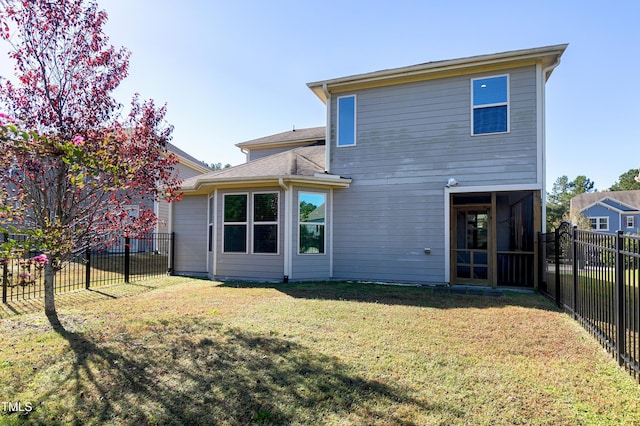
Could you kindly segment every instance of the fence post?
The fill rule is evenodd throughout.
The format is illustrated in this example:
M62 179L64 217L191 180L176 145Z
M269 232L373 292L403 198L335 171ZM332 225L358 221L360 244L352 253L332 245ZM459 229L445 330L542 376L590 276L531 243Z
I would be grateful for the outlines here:
M6 304L7 302L7 292L8 272L8 264L3 262L3 266L2 287L2 303Z
M171 232L170 237L170 249L169 266L168 271L169 275L173 276L174 274L174 267L175 245L175 232Z
M578 263L579 263L576 238L577 236L577 226L574 226L572 230L572 256L571 254L572 262L572 267L573 301L573 316L574 320L578 320L578 281Z
M616 357L619 365L624 366L624 356L626 351L625 332L625 307L624 256L623 252L624 246L623 230L618 230L616 237L615 281L615 315L616 337Z
M555 296L558 307L562 307L561 296L560 298L561 284L560 286L561 281L560 272L561 274L560 265L560 229L561 228L557 227L554 232L555 232L555 239L554 243L555 247L555 263L556 267L555 280Z
M85 285L86 289L90 289L91 273L91 259L90 250L89 246L86 250L86 257L85 255L86 260L85 279Z
M2 303L6 304L7 298L8 273L8 266L9 258L7 258L5 263L4 261L3 263L3 267L2 288ZM8 236L5 232L3 235L4 239L3 241L6 242L8 238Z
M124 279L125 283L129 283L130 281L130 239L127 235L127 237L125 237L124 254L124 259L125 263L124 268Z

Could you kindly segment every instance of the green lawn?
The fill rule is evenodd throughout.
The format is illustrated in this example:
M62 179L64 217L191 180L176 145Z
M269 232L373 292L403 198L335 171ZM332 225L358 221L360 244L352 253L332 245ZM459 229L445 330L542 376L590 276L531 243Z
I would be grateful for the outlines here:
M0 424L196 424L210 425L283 424L311 425L546 424L640 424L640 388L580 326L540 296L510 293L503 297L434 294L430 289L343 283L273 284L220 283L172 277L137 286L106 288L100 292L78 292L59 297L61 328L54 329L41 313L6 314L0 322L0 400L34 407L28 415L0 411ZM27 306L12 309L23 313Z

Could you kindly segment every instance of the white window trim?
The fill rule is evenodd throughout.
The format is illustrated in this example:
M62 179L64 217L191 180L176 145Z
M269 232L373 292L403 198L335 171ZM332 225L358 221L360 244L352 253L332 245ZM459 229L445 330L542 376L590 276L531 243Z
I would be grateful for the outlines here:
M633 216L626 216L626 227L629 228L634 228L635 226L635 217Z
M471 92L470 101L470 132L471 136L482 136L511 133L510 132L510 74L491 75L470 79L470 88ZM507 101L505 102L490 104L483 104L479 106L474 106L474 81L492 78L496 78L499 77L507 77ZM474 110L482 108L496 107L497 106L507 106L507 129L503 132L484 133L474 134Z
M252 192L251 195L251 232L250 240L251 246L251 254L260 255L272 256L276 256L280 254L280 222L279 224L280 216L280 195L279 191L261 191L257 192ZM277 231L276 252L272 253L254 252L255 235L254 228L255 225L277 225ZM275 194L277 197L277 217L276 221L264 221L257 222L255 219L254 196L260 194Z
M336 102L336 148L343 148L356 146L357 142L357 98L356 94L350 94L352 95L338 96ZM353 124L354 130L353 139L353 143L345 145L340 145L340 137L339 139L340 131L340 100L346 98L354 98L354 111Z
M597 216L593 217L589 217L590 223L592 219L596 221L596 226L595 228L591 228L595 231L608 231L610 223L609 222L609 217L607 216ZM600 219L606 219L606 228L602 227L601 228Z
M298 191L297 204L297 219L298 223L297 232L297 255L302 256L326 256L327 254L327 206L328 194L323 192L304 191L300 190L302 191ZM325 211L324 222L321 224L317 222L302 222L300 219L300 195L303 194L324 195L325 206L324 207ZM324 239L323 243L324 251L323 253L301 253L300 240L300 229L301 225L322 225L324 228Z
M222 254L237 255L248 254L249 244L249 220L250 214L249 210L251 206L249 205L251 197L249 197L249 192L242 192L238 193L225 193L222 197L223 201L222 210ZM226 222L225 218L226 196L231 196L234 195L245 195L247 200L247 221L243 222ZM225 251L225 247L224 243L225 239L225 225L246 225L245 252L229 252Z

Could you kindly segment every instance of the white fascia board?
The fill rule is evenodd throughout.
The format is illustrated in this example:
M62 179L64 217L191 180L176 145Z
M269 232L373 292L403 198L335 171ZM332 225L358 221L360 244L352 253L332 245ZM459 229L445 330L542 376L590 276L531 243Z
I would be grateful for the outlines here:
M591 208L598 205L604 207L609 210L617 213L624 214L634 214L632 213L634 212L630 211L621 210L617 208L607 204L602 201L604 200L599 200L583 208L581 211L582 212ZM630 208L634 208L631 206L629 206L623 203L621 203L615 200L610 200Z
M334 175L328 175L319 173L314 176L293 176L289 175L281 176L248 177L220 178L209 179L205 178L199 179L198 177L191 186L182 186L182 191L186 193L195 193L203 191L208 187L214 187L237 186L260 186L271 185L278 186L280 181L288 183L325 186L330 187L345 188L349 187L352 180Z

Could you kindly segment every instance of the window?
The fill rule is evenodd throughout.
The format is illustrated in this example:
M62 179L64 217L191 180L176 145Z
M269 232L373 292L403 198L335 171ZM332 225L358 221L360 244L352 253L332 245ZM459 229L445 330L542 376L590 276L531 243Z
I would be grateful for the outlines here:
M607 217L591 217L590 219L589 217L591 228L594 230L606 231L609 230L609 218Z
M472 86L472 135L499 133L505 133L509 131L509 107L508 103L509 95L509 80L508 75L474 79L471 80Z
M629 228L634 228L635 224L635 221L633 216L627 216L626 219L626 227Z
M299 193L299 254L325 254L325 194L313 193Z
M209 202L208 229L208 250L210 253L213 249L213 225L214 219L213 221L214 213L214 200L213 198L209 198Z
M337 100L337 147L352 146L356 145L356 118L355 114L356 108L356 98L355 94L350 96L340 97Z
M224 234L223 251L226 253L247 253L247 194L224 194Z
M278 253L278 193L255 193L253 196L253 253Z

